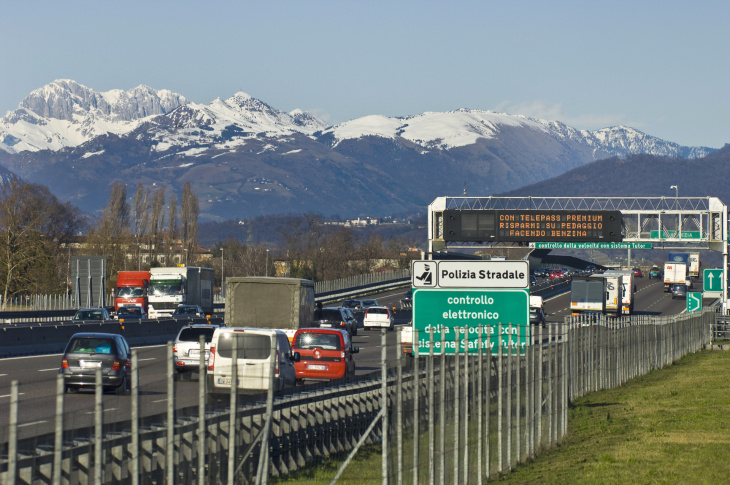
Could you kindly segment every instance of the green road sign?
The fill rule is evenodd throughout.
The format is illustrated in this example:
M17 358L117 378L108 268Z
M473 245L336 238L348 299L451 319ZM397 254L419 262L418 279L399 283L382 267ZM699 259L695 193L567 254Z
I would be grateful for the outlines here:
M650 239L662 239L677 238L677 231L669 231L665 230L660 232L659 230L651 230L650 233ZM679 234L679 239L701 239L701 231L681 231Z
M708 292L722 292L723 288L723 269L704 269L703 276L703 291Z
M414 351L417 346L420 355L429 354L429 331L434 331L434 354L441 354L441 335L443 331L445 340L444 353L454 353L457 348L464 352L464 327L468 332L468 352L478 354L479 348L478 327L483 326L483 347L486 354L489 348L494 355L498 353L497 342L501 342L504 353L510 346L523 351L530 341L529 302L529 291L525 289L454 289L418 288L413 291L413 303L412 318L414 331L418 331L418 342L414 341Z
M692 312L700 311L702 307L702 292L687 292L687 304L686 309L687 313Z
M648 242L585 242L581 243L573 242L536 242L534 243L530 243L530 247L534 247L536 249L652 249L652 243Z

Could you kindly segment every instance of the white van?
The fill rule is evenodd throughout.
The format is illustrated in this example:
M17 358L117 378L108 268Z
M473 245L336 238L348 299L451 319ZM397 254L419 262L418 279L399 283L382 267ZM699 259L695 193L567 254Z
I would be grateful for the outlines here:
M216 328L211 340L208 366L206 391L209 398L213 398L220 394L230 394L232 378L232 354L234 341L236 343L237 361L237 387L240 393L260 393L269 390L272 349L272 344L276 345L275 360L274 391L296 386L296 373L293 362L298 360L298 354L292 355L288 338L283 331L272 329L229 327Z

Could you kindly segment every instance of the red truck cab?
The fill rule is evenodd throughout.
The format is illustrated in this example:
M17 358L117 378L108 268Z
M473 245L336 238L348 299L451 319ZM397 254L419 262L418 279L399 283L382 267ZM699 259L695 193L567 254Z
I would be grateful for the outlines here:
M119 271L117 279L117 284L115 290L115 312L121 306L142 306L147 314L148 310L148 290L150 275L150 271Z

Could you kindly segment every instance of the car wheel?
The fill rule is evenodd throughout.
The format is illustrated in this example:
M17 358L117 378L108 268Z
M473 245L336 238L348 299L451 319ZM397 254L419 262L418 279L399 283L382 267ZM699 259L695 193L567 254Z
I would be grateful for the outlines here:
M119 396L124 395L126 394L127 388L127 380L125 375L122 380L121 384L115 389L115 394Z

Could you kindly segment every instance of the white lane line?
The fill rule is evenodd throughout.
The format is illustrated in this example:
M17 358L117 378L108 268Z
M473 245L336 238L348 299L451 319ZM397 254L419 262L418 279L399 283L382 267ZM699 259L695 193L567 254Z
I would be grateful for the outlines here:
M0 377L3 377L9 375L7 374L0 374Z
M139 359L138 357L137 361L139 362L151 360L158 360L155 358L147 358Z
M0 398L5 398L7 397L8 398L12 396L9 394L6 395L0 395ZM21 396L25 394L25 393L20 392L22 393L18 393L18 396Z
M18 425L19 428L24 427L32 426L46 423L48 421L42 420L44 421L39 421L21 424Z
M60 369L57 367L54 368L42 369L37 370L39 371L37 372L41 372L56 371L56 372Z
M153 403L165 402L168 400L166 399L160 399L162 400L157 400L151 402Z
M107 409L103 409L103 412L107 413L105 412L117 411L117 408L111 408ZM84 414L91 415L95 414L95 412L93 411L89 411L91 412L87 412Z

